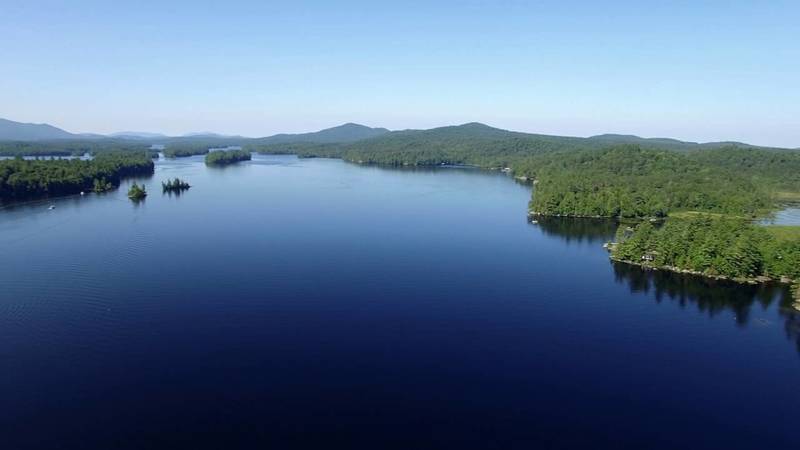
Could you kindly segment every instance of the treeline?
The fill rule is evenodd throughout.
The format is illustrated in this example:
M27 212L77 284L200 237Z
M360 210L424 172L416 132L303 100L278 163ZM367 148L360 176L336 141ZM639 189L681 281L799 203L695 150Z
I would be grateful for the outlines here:
M580 138L539 135L511 132L476 123L458 126L445 127L422 131L414 130L395 132L375 138L362 140L340 147L341 157L349 161L361 163L412 166L428 166L446 164L468 164L487 168L510 167L536 154L561 150L576 150L602 147L605 144Z
M488 168L500 168L522 166L528 158L545 153L563 151L598 150L611 147L630 146L653 150L668 150L682 153L703 151L707 149L730 148L732 144L720 143L700 144L669 139L650 139L621 135L604 135L587 138L548 135L514 132L490 127L477 122L463 125L421 130L396 131L373 138L360 140L326 149L329 153L338 154L345 159L356 162L393 165L412 165L468 164ZM764 149L737 143L741 148L758 149L767 153L778 149ZM306 151L306 147L299 150Z
M25 160L20 157L7 160L0 160L0 199L19 199L46 196L67 195L89 190L106 191L109 184L115 187L119 186L120 180L128 176L148 175L154 173L154 164L148 152L102 152L91 160L68 159Z
M231 150L227 151L223 150L216 150L218 151L213 151L207 154L205 158L205 163L208 165L225 165L232 164L237 162L251 160L251 156L250 152L242 150Z
M687 153L689 159L698 163L712 166L732 171L742 177L746 177L758 184L765 185L775 190L800 191L800 151L733 147L726 147Z
M162 181L162 192L181 192L190 188L192 186L187 182L177 177L171 180Z
M24 142L10 141L0 142L0 156L81 156L87 153L92 154L97 154L105 152L140 152L149 150L151 144L137 141L105 138L107 139L67 140Z
M244 148L261 153L282 154L296 154L300 157L321 157L342 158L352 162L401 166L431 166L445 164L468 164L483 167L506 167L538 153L560 150L598 148L608 144L583 138L527 134L498 129L477 123L471 123L466 125L444 127L427 130L415 130L397 131L346 143L322 143L298 142L281 144L259 143L247 143Z
M209 152L209 148L205 146L182 146L178 147L174 146L170 146L163 149L164 156L168 158L185 157L197 155L204 155Z
M663 267L694 272L708 276L721 276L736 279L751 279L761 276L777 279L783 277L800 280L800 233L796 227L767 227L755 225L745 220L722 219L705 216L683 219L670 219L661 227L648 222L643 222L634 228L621 227L617 235L617 244L612 250L612 258L619 260L654 267Z
M253 143L247 144L242 148L246 151L255 152L262 154L291 154L296 155L301 158L341 158L343 153L344 148L344 144L314 143L299 142L297 143Z
M732 164L725 166L716 163L716 159L707 157L700 158L677 152L641 149L637 146L619 146L601 150L558 152L535 156L515 165L515 173L523 173L536 180L530 207L534 213L544 215L582 217L619 217L624 218L665 217L671 212L685 210L712 212L747 217L752 217L764 213L772 207L772 199L767 183L758 183L755 176L746 176ZM757 177L781 177L777 174L759 171ZM718 155L724 155L726 151L720 150Z

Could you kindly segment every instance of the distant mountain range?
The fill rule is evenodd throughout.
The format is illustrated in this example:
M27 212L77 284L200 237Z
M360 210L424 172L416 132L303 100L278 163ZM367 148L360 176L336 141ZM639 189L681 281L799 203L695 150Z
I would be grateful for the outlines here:
M159 133L128 131L109 134L109 137L129 139L156 139L167 138L167 136L163 134Z
M38 141L72 139L96 139L109 138L139 140L156 140L189 138L194 139L206 138L211 139L247 139L240 136L231 136L208 132L188 133L182 136L169 136L159 133L136 131L126 131L114 133L109 135L89 134L74 134L48 124L29 124L4 119L0 119L0 141ZM347 123L342 125L314 132L294 134L281 134L255 139L267 143L290 143L299 142L322 143L338 143L351 142L388 133L389 129L381 128L374 128L352 123Z
M738 142L721 142L699 143L667 138L644 138L633 135L605 134L585 138L516 132L495 128L479 123L470 123L462 125L442 127L426 130L411 130L391 131L385 128L375 128L353 123L348 123L314 132L291 134L280 134L259 138L246 138L239 136L227 136L209 132L194 133L172 137L157 133L134 131L117 132L109 135L87 134L74 134L48 124L36 124L16 122L0 118L0 141L46 141L113 138L117 139L172 142L184 140L195 140L202 139L228 141L230 145L239 145L245 142L266 145L274 145L298 143L323 144L351 143L374 138L381 138L389 144L393 142L399 145L411 145L415 142L425 142L430 144L431 139L445 138L442 143L452 138L459 140L493 140L534 139L544 144L557 147L574 145L595 147L618 144L634 144L644 147L683 150L720 147L726 145L736 145L742 147L756 147L749 144Z
M643 146L655 146L666 149L679 149L718 147L729 145L733 145L741 147L755 147L754 145L733 141L725 141L701 143L685 141L669 138L644 138L633 135L611 134L603 134L589 137L590 140L602 141L606 141L612 144L627 143L635 144Z
M80 135L73 134L48 124L21 123L4 119L0 119L0 140L30 141L43 140L55 140L62 139L81 138Z

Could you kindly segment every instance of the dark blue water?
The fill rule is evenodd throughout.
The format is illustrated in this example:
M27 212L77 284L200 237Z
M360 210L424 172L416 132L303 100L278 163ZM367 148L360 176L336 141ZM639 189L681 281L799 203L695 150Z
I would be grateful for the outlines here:
M337 161L255 156L254 161L220 169L205 168L200 157L158 162L155 176L144 180L151 194L139 205L125 198L126 186L116 192L60 200L5 207L0 212L0 442L2 449L283 448L797 448L797 415L800 404L800 313L791 309L785 288L738 286L613 265L600 245L614 233L614 224L588 221L525 221L530 190L505 176L473 170L402 171L352 165ZM181 196L161 195L160 180L178 175L194 186Z

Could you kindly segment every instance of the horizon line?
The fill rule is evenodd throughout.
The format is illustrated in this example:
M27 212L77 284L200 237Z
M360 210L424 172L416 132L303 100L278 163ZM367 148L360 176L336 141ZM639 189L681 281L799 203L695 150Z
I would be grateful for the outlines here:
M221 138L261 139L281 135L291 135L315 133L348 125L355 125L375 129L384 129L390 132L413 131L427 131L441 128L458 127L475 124L503 131L533 135L571 138L588 139L603 136L611 136L632 137L649 140L672 140L688 144L738 143L756 147L795 150L800 150L800 147L765 145L735 140L726 139L706 141L664 136L642 136L634 133L618 132L606 132L598 134L585 135L551 134L533 131L523 131L499 127L479 121L472 121L455 124L448 124L425 128L402 128L394 129L382 126L372 126L350 121L314 130L290 132L281 132L259 136L236 134L212 131L190 131L179 134L169 134L157 131L131 130L131 129L113 132L107 134L94 132L74 132L48 122L22 122L0 116L0 119L24 125L47 126L55 128L78 137L116 138L141 134L151 134L153 139L162 138L186 138L208 136L213 136ZM59 139L36 139L29 142L61 140ZM142 139L148 139L144 135Z

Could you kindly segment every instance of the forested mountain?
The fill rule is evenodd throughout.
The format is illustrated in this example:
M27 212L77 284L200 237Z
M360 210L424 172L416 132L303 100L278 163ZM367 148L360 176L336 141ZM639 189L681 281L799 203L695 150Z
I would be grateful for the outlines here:
M469 164L487 167L504 166L521 158L545 151L592 148L602 146L580 138L529 134L504 130L477 123L469 123L464 125L443 127L425 130L407 130L388 132L379 136L348 143L327 143L297 142L284 144L266 142L246 144L247 148L263 153L295 153L304 157L340 157L354 162L397 165Z
M245 142L245 148L263 153L295 153L307 157L321 156L330 157L340 157L354 162L399 165L469 164L485 167L509 167L528 157L542 153L554 151L601 149L626 144L633 144L645 149L673 150L686 152L724 148L760 148L745 144L727 143L696 143L662 138L650 139L626 135L603 135L587 138L524 133L500 129L477 123L469 123L464 125L443 127L425 130L406 130L390 132L352 142L325 142L305 140L281 142L267 138Z
M504 130L477 123L469 123L458 126L452 126L423 130L408 130L392 132L375 138L359 141L345 146L341 149L342 155L345 159L358 162L403 165L469 164L488 167L505 167L520 158L547 151L590 148L594 145L585 139L581 138L528 134Z
M241 146L254 151L286 153L286 148L295 148L304 156L343 156L349 151L349 159L375 163L404 164L464 163L482 165L508 165L519 157L554 150L603 148L623 144L634 144L644 148L685 151L720 148L734 145L740 148L761 148L747 144L731 142L697 143L665 138L643 138L631 135L605 134L586 138L515 132L475 123L421 130L390 131L384 128L374 128L352 123L308 133L280 134L259 138L249 138L208 133L198 133L172 137L150 132L119 132L109 136L72 134L48 125L23 124L0 119L0 155L17 155L62 154L69 147L75 147L77 141L93 147L99 141L103 143L133 142L163 145L167 148L180 149L176 154L201 154L214 147Z
M50 125L44 124L22 123L4 119L0 119L0 141L33 141L59 139L68 139L79 138L81 137Z
M294 134L279 134L262 138L254 139L252 144L275 144L305 142L312 143L347 143L382 135L390 131L384 128L371 128L366 126L353 123L347 123L342 125L314 132Z
M669 138L644 138L633 135L609 134L603 134L586 138L590 140L604 143L608 145L630 144L637 145L643 148L649 148L667 150L692 150L709 149L734 146L742 148L766 148L740 142L730 141L711 142L703 143L692 142Z
M163 134L159 133L146 132L136 131L125 131L121 132L112 133L109 137L128 139L142 139L146 140L153 139L160 139L167 138L167 136Z
M587 138L591 140L604 142L611 145L622 144L633 144L643 146L657 146L663 149L678 149L683 150L697 147L701 144L694 142L690 142L669 138L643 138L638 136L608 133L610 134L595 135Z

